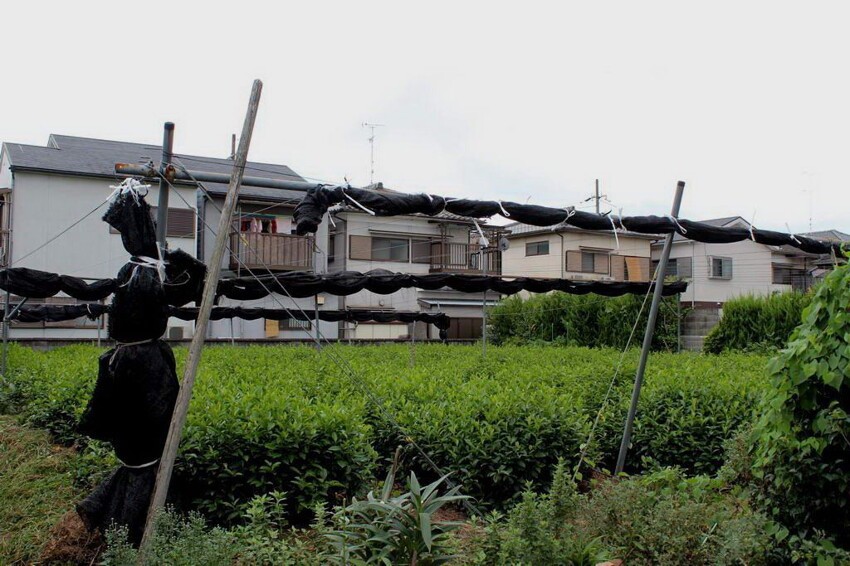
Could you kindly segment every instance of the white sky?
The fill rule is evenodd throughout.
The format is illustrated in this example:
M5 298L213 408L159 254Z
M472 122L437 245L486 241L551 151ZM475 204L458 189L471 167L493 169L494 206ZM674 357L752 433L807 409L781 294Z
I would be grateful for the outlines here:
M369 181L369 147L363 121L387 124L376 132L376 178L391 188L562 206L575 204L590 195L597 176L605 193L627 214L667 214L677 179L687 182L681 215L693 219L739 214L765 228L807 231L811 201L814 229L838 228L850 232L848 193L850 186L850 75L847 71L850 37L846 30L850 5L839 2L519 2L500 4L493 2L300 2L278 7L244 0L237 2L144 2L125 7L119 2L15 2L3 4L2 85L0 89L0 140L43 145L55 133L160 144L164 120L176 122L176 152L220 156L229 154L231 133L240 131L252 79L265 81L250 159L287 164L304 176L362 186Z

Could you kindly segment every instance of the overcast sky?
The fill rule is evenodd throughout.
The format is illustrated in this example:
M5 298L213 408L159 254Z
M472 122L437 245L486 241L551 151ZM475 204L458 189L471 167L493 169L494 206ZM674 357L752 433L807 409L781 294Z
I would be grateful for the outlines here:
M369 134L362 122L386 124L376 130L376 178L391 188L560 206L575 205L590 195L597 177L605 193L626 214L668 213L676 180L687 181L681 216L696 219L739 214L765 228L807 231L811 207L813 229L837 228L849 232L850 95L848 10L842 2L515 2L501 8L494 2L355 2L299 2L275 9L245 0L232 3L145 2L125 8L116 2L17 2L4 4L0 140L43 145L53 133L160 144L164 120L176 122L175 152L227 157L231 133L240 131L253 78L265 83L250 159L286 164L305 177L361 185L369 183Z

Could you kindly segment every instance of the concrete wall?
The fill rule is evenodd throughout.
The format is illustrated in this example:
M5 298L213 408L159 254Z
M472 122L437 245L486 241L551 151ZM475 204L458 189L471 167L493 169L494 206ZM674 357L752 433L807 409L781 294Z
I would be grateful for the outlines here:
M34 250L94 209L109 196L116 181L105 179L25 172L15 172L11 178L12 194L12 246L11 255L13 266L29 268L81 277L98 278L114 277L130 256L122 247L120 234L110 232L109 226L100 219L108 208L105 204L68 232L38 251ZM91 329L65 329L13 328L10 337L95 337L98 331ZM196 256L194 238L168 238L170 248L180 248ZM185 335L191 335L193 323L171 319L169 327L182 327ZM186 202L195 205L195 192L193 188L180 188L180 194ZM169 208L187 208L186 203L175 195L171 195ZM146 200L155 207L158 197L158 188L152 185ZM2 172L6 177L0 187L10 180L7 164L3 164Z
M503 255L503 273L507 276L523 276L553 278L569 278L595 280L610 279L610 276L592 273L582 273L567 271L566 252L585 249L606 250L615 255L650 257L651 240L618 233L619 249L612 233L603 233L563 231L559 233L549 232L515 235L510 238L510 247ZM549 255L526 256L526 243L549 241Z

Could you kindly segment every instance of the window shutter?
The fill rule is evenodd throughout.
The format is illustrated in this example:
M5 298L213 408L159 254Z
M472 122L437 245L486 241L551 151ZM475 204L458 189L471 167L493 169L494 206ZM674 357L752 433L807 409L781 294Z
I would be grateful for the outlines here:
M581 272L582 262L582 255L580 251L568 251L566 255L567 255L567 271L572 272Z
M193 209L177 208L168 208L167 223L167 237L195 238L195 213Z
M350 259L359 260L371 260L371 236L362 236L350 235L349 256Z
M693 278L692 257L678 257L677 260L677 276L684 278Z
M610 257L611 267L611 275L615 281L625 281L625 261L623 256L617 255L613 255Z
M648 281L649 279L650 258L646 257L626 256L625 261L627 266L628 278L629 281Z
M609 274L609 254L597 253L594 256L594 273L601 274Z
M732 279L733 273L732 258L722 258L722 278L727 279Z

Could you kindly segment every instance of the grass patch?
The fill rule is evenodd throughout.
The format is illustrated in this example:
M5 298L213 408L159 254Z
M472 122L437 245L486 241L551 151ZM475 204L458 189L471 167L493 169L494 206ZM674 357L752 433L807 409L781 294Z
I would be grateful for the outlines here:
M29 564L38 558L50 535L50 529L74 503L79 495L74 486L73 471L77 456L74 450L50 444L48 433L21 427L13 417L0 415L0 564Z

